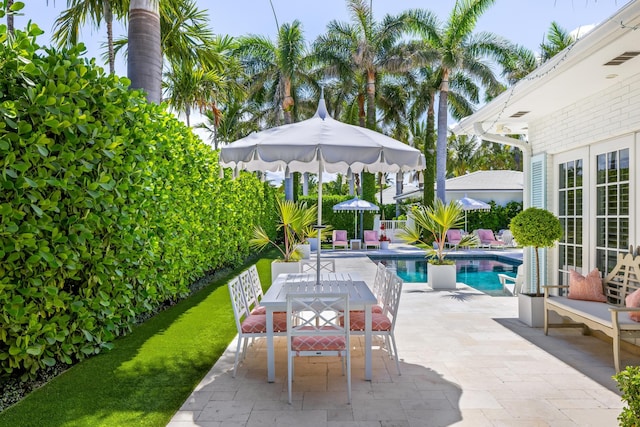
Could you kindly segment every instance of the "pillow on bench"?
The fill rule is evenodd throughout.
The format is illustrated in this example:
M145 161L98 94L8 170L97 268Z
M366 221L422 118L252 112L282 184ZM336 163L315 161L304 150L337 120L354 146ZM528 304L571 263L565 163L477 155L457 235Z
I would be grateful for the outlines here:
M596 268L590 272L587 276L584 276L574 270L570 270L569 290L568 297L570 299L603 302L608 302L604 294L602 284L602 280L598 269Z
M625 303L626 307L630 307L635 308L640 307L640 288L632 293L626 296ZM631 319L637 322L640 322L640 312L630 312L629 315Z

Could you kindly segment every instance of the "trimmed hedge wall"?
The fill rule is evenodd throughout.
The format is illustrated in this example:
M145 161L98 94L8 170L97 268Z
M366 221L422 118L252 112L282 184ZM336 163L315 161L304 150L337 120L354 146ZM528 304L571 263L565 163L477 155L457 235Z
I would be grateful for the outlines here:
M33 376L39 369L61 362L70 364L110 347L114 338L128 332L137 320L188 294L190 284L210 271L236 264L249 254L248 241L255 223L273 223L273 190L247 173L236 180L218 178L217 154L163 107L146 103L140 93L128 91L129 80L105 74L94 62L79 57L84 47L59 51L49 48L42 50L34 40L41 31L33 24L27 31L16 31L14 40L4 38L6 27L0 27L0 128L0 358L0 375Z

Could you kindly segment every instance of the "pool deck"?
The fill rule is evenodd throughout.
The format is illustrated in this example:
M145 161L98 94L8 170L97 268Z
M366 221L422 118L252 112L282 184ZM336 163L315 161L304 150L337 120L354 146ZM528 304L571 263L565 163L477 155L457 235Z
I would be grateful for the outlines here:
M231 376L236 344L234 340L169 423L173 427L200 426L204 427L261 426L393 427L452 426L615 426L623 405L612 376L614 372L611 343L592 336L584 336L574 329L551 330L547 337L540 328L529 328L517 319L517 298L489 296L462 284L454 291L433 291L423 283L405 283L395 332L401 363L402 376L397 375L395 364L382 349L375 348L373 381L364 381L362 337L354 337L352 357L353 404L347 404L345 380L341 373L339 360L330 358L301 358L296 362L293 405L287 403L287 365L283 337L278 338L276 353L276 382L266 382L266 352L263 339L258 339L251 347L235 378ZM335 258L338 271L358 271L370 284L375 275L375 264L366 255L385 251L328 251L322 251L322 257ZM621 355L623 364L640 364L640 355L623 350ZM392 252L410 252L408 248L392 245Z

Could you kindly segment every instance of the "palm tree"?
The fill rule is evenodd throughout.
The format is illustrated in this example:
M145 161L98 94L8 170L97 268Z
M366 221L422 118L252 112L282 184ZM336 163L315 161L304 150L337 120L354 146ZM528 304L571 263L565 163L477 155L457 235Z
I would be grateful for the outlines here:
M5 9L7 24L7 33L10 35L14 34L14 1L12 0L6 0L5 3Z
M131 82L131 88L136 89L140 88L146 92L147 100L151 102L160 103L161 99L162 65L161 38L159 8L159 0L131 0L129 9L128 50L128 76Z
M278 38L275 44L269 38L254 35L246 37L240 39L238 53L247 73L250 77L249 86L249 96L254 101L264 103L271 106L273 110L274 123L279 124L281 115L285 124L296 122L298 117L296 101L300 95L300 91L304 86L313 87L317 85L309 72L306 46L300 22L296 20L289 24L283 24L278 31ZM285 193L287 200L295 200L294 192L296 187L293 177L287 177L285 181Z
M570 45L576 40L574 36L570 35L567 30L559 26L557 22L553 21L550 25L550 27L546 35L546 42L544 41L540 44L541 54L540 61L542 64Z
M509 57L513 48L507 41L493 34L484 32L473 34L478 19L496 0L458 0L446 23L442 26L431 13L420 10L411 10L404 14L413 31L421 35L427 48L438 53L437 72L440 76L438 114L436 157L436 167L437 197L444 202L446 189L447 125L448 118L450 82L457 73L463 73L458 77L469 82L479 81L489 93L497 91L500 86L488 63L482 62L486 58L499 59Z
M332 21L328 24L326 34L319 36L314 45L314 59L323 65L326 77L334 77L354 89L353 99L357 101L360 126L376 130L376 85L380 73L398 71L409 66L408 62L392 52L401 39L405 23L399 18L388 15L380 22L374 21L371 5L365 0L348 0L347 7L351 13L352 24ZM363 173L362 199L375 200L375 180L373 174Z
M53 40L57 43L59 47L74 45L78 43L80 29L88 19L97 29L104 22L107 28L107 42L109 70L111 74L115 74L115 63L113 31L113 25L114 13L118 19L124 18L128 9L128 0L67 0L67 9L55 20L54 27Z
M314 84L306 67L308 63L305 43L300 22L296 20L290 24L286 23L279 28L277 42L274 43L266 37L254 35L240 38L239 43L238 54L246 72L249 76L249 95L251 99L270 104L274 110L274 117L278 117L282 114L284 124L293 123L297 118L295 113L297 92L304 84Z

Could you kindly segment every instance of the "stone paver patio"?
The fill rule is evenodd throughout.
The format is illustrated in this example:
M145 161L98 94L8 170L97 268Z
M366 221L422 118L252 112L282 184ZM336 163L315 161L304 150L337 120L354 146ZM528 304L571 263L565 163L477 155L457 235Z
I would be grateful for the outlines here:
M361 337L352 338L355 348L352 354L353 404L347 404L346 383L337 358L297 358L294 382L294 403L287 404L285 337L276 338L276 383L266 382L266 352L264 339L256 340L235 379L231 377L236 341L232 343L168 424L172 427L201 426L205 427L268 426L384 427L425 426L615 426L623 405L615 384L611 343L589 336L582 336L577 329L553 330L545 337L542 329L528 328L517 319L517 299L512 297L491 297L459 283L457 291L433 291L424 284L405 283L403 290L396 332L402 375L397 375L395 365L384 350L375 349L373 381L365 381ZM337 271L359 271L370 284L375 274L375 264L368 259L365 251L327 251L322 257L335 257ZM623 364L640 364L640 355L622 351Z

